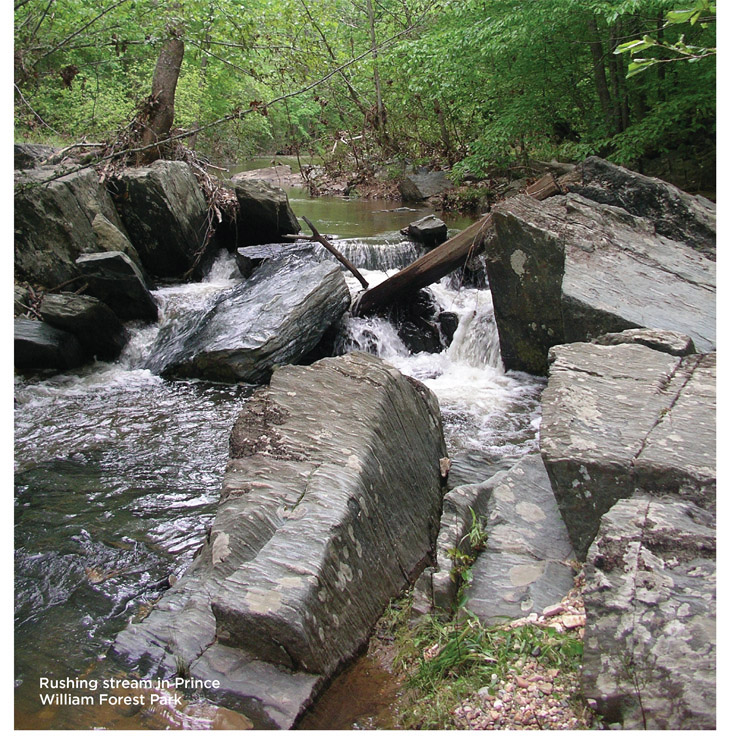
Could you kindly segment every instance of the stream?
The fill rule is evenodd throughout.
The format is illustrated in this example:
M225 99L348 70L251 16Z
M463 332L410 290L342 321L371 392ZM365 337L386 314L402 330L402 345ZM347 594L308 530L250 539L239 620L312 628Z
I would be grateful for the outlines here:
M39 703L39 679L81 676L105 668L105 652L117 633L135 616L141 616L167 587L170 577L180 577L192 560L213 517L227 457L230 428L254 387L164 379L143 368L160 329L203 312L219 293L237 283L234 256L223 251L202 283L162 287L154 292L161 314L158 325L129 324L131 339L120 359L53 376L15 376L15 728L211 728L215 719L206 704L190 705L186 711L129 712L100 707L79 709ZM452 466L451 484L481 481L537 446L542 380L520 373L503 371L489 290L462 286L456 273L429 288L439 309L455 313L460 320L451 344L438 354L410 353L389 321L378 318L349 318L335 345L336 353L359 349L375 353L431 388L439 398ZM394 201L310 198L300 190L288 192L294 213L307 216L363 273L372 286L422 253L397 231L430 210L398 208ZM327 690L341 695L339 716L332 710L312 710L310 728L391 728L385 674L376 673L374 665L361 669L359 660ZM470 218L445 219L452 230L467 227ZM349 287L355 293L360 285L347 273Z

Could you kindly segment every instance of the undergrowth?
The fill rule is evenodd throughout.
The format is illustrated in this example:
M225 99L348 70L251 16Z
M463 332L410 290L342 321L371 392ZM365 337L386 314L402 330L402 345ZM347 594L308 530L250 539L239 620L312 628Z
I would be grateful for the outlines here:
M486 626L473 614L465 610L448 619L432 615L423 616L417 623L410 620L410 594L390 606L380 624L384 637L389 633L394 645L393 669L404 681L404 692L398 710L398 724L405 729L447 729L456 727L452 721L453 711L462 701L486 687L489 694L495 694L504 681L520 673L527 660L534 660L544 667L557 668L561 673L576 674L580 668L583 645L576 631L557 632L554 628L530 624L513 627L509 624ZM584 702L580 696L580 710Z

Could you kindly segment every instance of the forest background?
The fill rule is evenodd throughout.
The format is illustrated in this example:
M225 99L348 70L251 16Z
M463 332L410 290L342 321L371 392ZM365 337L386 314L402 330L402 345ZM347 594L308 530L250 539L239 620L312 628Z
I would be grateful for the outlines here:
M706 0L294 0L14 0L14 140L66 145L114 140L150 99L153 70L165 47L181 49L181 65L176 84L173 132L215 164L235 163L255 154L295 154L328 160L332 168L371 172L379 168L399 176L407 163L449 169L456 182L485 178L499 171L523 170L533 160L575 161L593 153L707 193L715 190L716 124L716 6Z

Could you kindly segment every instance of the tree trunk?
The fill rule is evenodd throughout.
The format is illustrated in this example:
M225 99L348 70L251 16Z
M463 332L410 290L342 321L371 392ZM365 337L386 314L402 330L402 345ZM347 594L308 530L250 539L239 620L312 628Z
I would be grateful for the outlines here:
M433 106L440 128L441 138L444 150L445 158L448 164L452 165L451 148L451 141L448 129L447 128L444 114L439 100L435 98L433 101Z
M608 133L613 133L615 128L613 114L613 108L607 81L605 70L605 63L603 46L599 38L599 34L595 18L592 16L588 21L588 29L591 35L590 50L592 57L595 84Z
M378 56L375 29L375 21L374 10L372 0L366 0L366 7L368 16L370 37L372 46L373 68L374 82L376 97L376 125L379 136L383 142L386 138L385 121L386 117L382 99L381 82L377 62Z
M184 44L181 39L174 37L166 41L159 55L153 77L152 88L152 108L148 118L148 123L142 135L142 146L148 146L168 137L174 118L175 93L184 53ZM140 163L147 164L162 157L161 147L154 147L142 152Z

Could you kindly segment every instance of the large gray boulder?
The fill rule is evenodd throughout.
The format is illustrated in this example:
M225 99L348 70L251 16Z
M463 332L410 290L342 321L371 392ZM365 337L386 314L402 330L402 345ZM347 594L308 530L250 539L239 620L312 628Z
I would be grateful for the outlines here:
M55 169L46 167L15 173L15 275L18 280L53 288L80 275L75 262L80 254L93 253L102 250L92 224L97 216L101 215L117 229L124 232L123 226L107 191L99 182L98 175L90 168L41 184L45 180L55 175Z
M563 181L568 190L598 203L621 207L631 214L643 217L654 225L656 232L672 240L685 243L715 259L716 240L716 209L714 203L704 197L691 195L662 180L642 175L597 157L589 157L577 167L571 177L565 177Z
M190 326L173 333L163 332L152 350L147 366L154 372L166 375L204 378L217 381L258 383L266 381L275 365L298 362L314 348L327 329L339 319L349 305L349 291L340 268L336 264L302 259L297 255L265 264L248 280L220 296L212 308L205 314L197 317Z
M415 173L407 175L398 185L399 191L404 201L409 202L419 202L435 195L440 194L449 189L453 186L445 172L439 171L429 171L424 168L419 168Z
M705 353L715 348L715 262L687 241L673 241L657 230L659 220L635 215L617 206L594 202L572 193L539 201L522 194L495 206L484 238L488 271L505 368L543 374L548 370L547 353L552 345L589 340L603 333L635 328L678 331L692 337L697 350Z
M125 253L113 251L82 255L77 260L77 265L87 284L87 290L90 294L103 302L122 320L135 320L156 321L158 316L158 308L146 285L145 277Z
M222 488L219 508L201 553L184 576L163 597L144 621L128 627L116 640L112 652L145 673L166 676L185 670L192 678L221 680L221 688L207 691L210 698L245 712L258 727L290 728L323 683L363 645L389 600L409 584L430 558L437 530L443 492L440 460L446 454L438 405L431 391L374 356L356 353L322 360L309 367L286 366L275 370L270 385L256 391L235 423L230 441L230 458Z
M290 206L286 192L279 187L260 180L241 179L233 183L234 191L238 202L239 208L233 236L237 247L274 243L286 240L282 237L288 234L296 234L300 232L300 225ZM233 229L225 224L224 231Z
M41 316L45 322L57 328L63 329L76 336L82 348L89 358L96 357L102 360L113 360L120 354L127 340L127 332L121 321L107 305L92 296L69 293L44 294L39 310Z
M142 273L145 277L145 271L137 251L128 238L120 229L101 214L97 214L92 221L93 230L97 238L99 248L98 251L118 251L126 254Z
M185 162L158 160L149 166L125 169L117 180L109 185L132 244L135 248L145 269L152 275L163 278L201 277L214 249L213 242L206 243L208 227L208 209L204 196L190 167Z
M602 519L598 537L590 549L585 569L586 587L583 595L587 617L581 680L584 693L609 722L622 724L623 729L676 730L716 729L715 516L690 503L667 497L656 499L644 496L620 501Z
M715 508L715 354L676 355L633 342L614 345L579 343L554 347L550 353L551 365L548 385L542 396L541 450L561 512L578 557L582 560L595 535L601 518L619 499L631 497L637 491L656 496L667 494L691 501L710 511Z
M49 369L62 370L74 368L84 363L85 355L76 337L70 333L40 321L19 317L14 320L14 364L16 369L25 370L36 370Z

